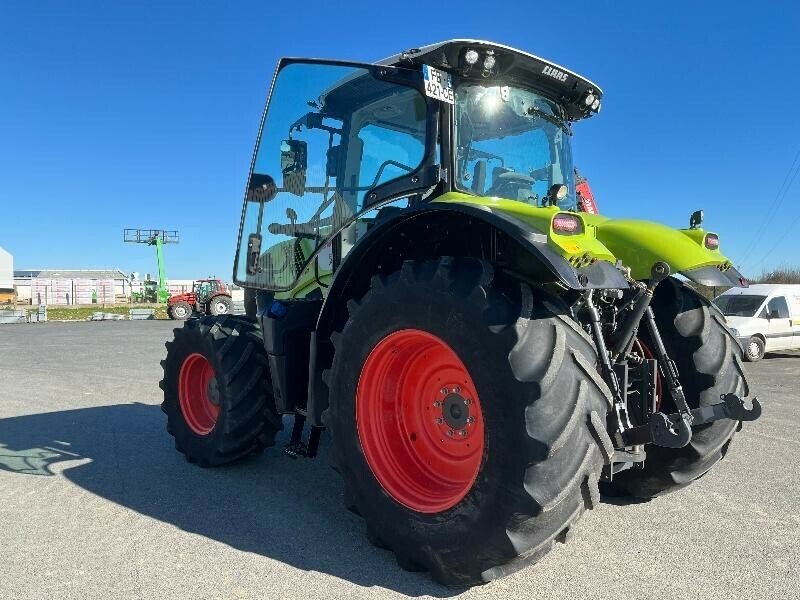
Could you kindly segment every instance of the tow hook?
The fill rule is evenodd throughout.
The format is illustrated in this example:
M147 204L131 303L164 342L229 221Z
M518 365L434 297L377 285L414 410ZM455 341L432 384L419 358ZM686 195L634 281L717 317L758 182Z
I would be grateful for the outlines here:
M691 426L695 426L725 419L737 421L753 421L759 418L762 412L761 404L757 398L752 399L752 408L747 408L743 399L732 393L721 395L721 402L708 406L704 406L691 410L688 415L684 413L667 414L659 412L652 415L647 425L636 427L623 432L621 436L625 445L646 444L651 443L655 445L673 448L679 448L687 445L691 440L692 435Z

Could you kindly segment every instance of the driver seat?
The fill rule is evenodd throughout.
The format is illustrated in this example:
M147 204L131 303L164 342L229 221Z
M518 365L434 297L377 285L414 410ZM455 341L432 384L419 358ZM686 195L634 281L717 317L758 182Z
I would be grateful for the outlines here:
M483 195L485 188L487 169L487 164L485 160L478 160L475 164L473 170L473 181L471 187L472 192L479 196Z

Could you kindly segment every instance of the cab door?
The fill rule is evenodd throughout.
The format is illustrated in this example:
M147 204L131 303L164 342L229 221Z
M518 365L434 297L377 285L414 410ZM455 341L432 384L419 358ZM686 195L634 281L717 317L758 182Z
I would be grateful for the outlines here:
M784 350L794 348L794 335L796 328L793 324L789 309L787 300L784 295L778 295L769 300L765 308L766 313L765 315L768 321L768 329L766 337L766 351Z
M369 210L400 197L423 192L438 182L438 170L432 168L436 158L438 107L432 99L425 96L421 71L403 68L307 59L283 59L279 64L262 121L244 201L233 282L244 287L279 292L299 293L305 290L324 288L342 254L342 233ZM353 244L356 236L345 236Z

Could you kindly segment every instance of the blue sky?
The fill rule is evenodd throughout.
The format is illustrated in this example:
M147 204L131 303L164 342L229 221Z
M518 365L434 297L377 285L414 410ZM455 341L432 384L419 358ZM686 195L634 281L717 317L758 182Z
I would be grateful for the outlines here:
M122 244L123 227L178 229L183 241L166 249L170 277L230 276L244 186L265 93L278 58L283 55L375 60L407 48L455 37L489 38L551 59L596 81L605 91L602 114L575 126L574 162L590 180L604 214L649 219L684 227L693 209L704 208L707 227L720 233L724 252L749 273L784 264L800 265L800 176L788 187L800 148L799 35L800 10L794 2L593 2L546 3L453 1L445 12L429 2L408 1L395 5L378 2L0 2L0 244L15 255L16 268L66 268L115 267L142 272L155 272L155 252L144 246Z

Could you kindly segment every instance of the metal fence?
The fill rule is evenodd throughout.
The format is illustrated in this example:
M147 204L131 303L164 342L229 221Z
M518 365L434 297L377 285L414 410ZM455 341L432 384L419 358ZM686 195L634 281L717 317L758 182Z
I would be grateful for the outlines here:
M27 312L23 310L0 310L0 324L4 324L27 323Z

